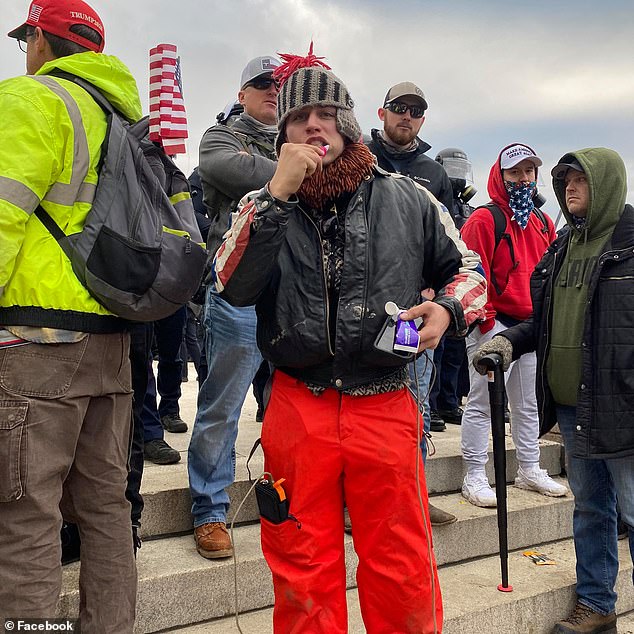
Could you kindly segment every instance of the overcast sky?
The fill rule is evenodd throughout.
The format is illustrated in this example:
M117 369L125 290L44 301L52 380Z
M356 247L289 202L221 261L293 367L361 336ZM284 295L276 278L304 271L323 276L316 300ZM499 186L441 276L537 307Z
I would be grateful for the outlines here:
M188 155L178 161L187 172L197 164L197 148L202 134L237 91L241 71L250 58L280 52L305 53L312 37L316 54L323 55L336 74L344 81L355 101L357 117L365 133L379 124L376 112L389 86L401 81L412 81L425 91L429 107L420 136L432 145L429 155L433 158L444 147L461 147L473 160L478 202L486 202L486 184L489 168L502 147L516 140L533 146L549 170L566 151L592 146L607 146L619 152L628 167L630 193L634 188L634 2L630 0L534 0L530 2L458 0L340 0L237 0L221 2L214 0L92 0L106 27L106 53L117 55L129 66L138 82L144 108L147 113L148 50L160 42L176 44L181 58L184 94L189 124ZM13 40L0 37L0 79L24 73L24 57ZM1 0L3 33L26 20L28 0ZM549 201L544 209L556 216L557 206L549 184L549 174L545 171L542 188Z

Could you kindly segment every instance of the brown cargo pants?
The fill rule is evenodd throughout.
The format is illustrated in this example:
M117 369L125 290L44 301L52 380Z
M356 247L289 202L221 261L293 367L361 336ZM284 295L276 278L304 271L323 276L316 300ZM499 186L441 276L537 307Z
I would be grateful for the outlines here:
M80 616L83 633L129 633L133 631L136 596L136 569L133 551L129 503L125 497L131 418L131 388L128 334L90 334L78 343L58 344L32 344L0 350L0 625L7 618L45 618L54 616L61 585L61 556L60 533L62 517L78 524L81 537Z

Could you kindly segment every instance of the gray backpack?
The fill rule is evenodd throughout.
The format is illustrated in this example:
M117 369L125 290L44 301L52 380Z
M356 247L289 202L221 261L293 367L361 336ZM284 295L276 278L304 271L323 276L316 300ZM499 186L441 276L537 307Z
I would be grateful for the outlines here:
M35 214L56 239L71 262L75 274L96 300L114 314L132 321L153 321L166 317L188 302L200 285L207 255L196 221L187 179L164 151L148 139L149 123L146 117L131 125L117 112L95 86L71 74L56 70L50 74L75 82L93 97L106 114L108 127L103 146L96 193L82 231L67 236L40 204Z

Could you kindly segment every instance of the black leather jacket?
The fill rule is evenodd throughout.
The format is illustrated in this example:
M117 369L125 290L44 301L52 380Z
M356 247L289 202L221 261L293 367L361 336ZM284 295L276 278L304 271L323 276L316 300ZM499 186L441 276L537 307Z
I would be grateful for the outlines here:
M634 208L627 204L621 217L602 251L590 281L582 344L582 374L577 396L577 427L575 435L574 455L579 457L614 458L634 455ZM556 423L555 405L547 382L546 367L551 319L553 284L562 265L568 244L568 232L566 228L552 244L536 267L531 278L531 293L534 311L531 318L501 333L513 343L513 359L532 351L537 351L537 379L536 388L540 419L540 435L547 433Z
M405 308L419 303L424 278L437 294L435 301L447 308L453 316L453 330L463 335L474 320L482 317L486 291L477 254L467 250L454 226L450 215L434 204L425 191L410 180L375 168L374 174L363 181L350 200L345 217L345 251L338 306L330 306L324 275L321 240L316 225L297 203L279 203L263 188L241 211L214 262L216 286L226 300L237 306L255 304L258 316L258 345L264 357L279 368L293 368L292 374L317 385L346 389L373 382L405 365L406 360L375 349L373 344L386 319L385 303L390 300ZM335 337L329 335L329 314L337 310Z

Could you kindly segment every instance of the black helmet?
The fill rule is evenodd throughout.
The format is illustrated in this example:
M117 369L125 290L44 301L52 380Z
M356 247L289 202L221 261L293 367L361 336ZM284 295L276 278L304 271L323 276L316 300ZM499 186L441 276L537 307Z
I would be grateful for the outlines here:
M473 174L472 165L464 151L458 148L446 148L439 152L435 160L443 166L452 183L455 194L461 198L463 202L467 202L475 195L477 191L473 185Z

